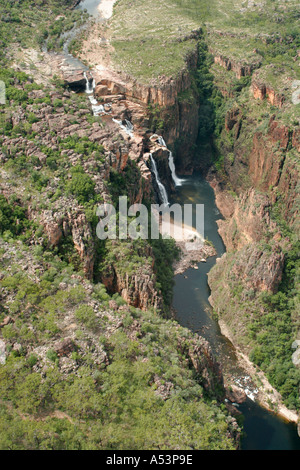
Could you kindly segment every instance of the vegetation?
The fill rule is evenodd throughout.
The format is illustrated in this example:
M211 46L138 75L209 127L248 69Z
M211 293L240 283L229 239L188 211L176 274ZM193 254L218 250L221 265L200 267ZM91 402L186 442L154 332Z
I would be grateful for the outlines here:
M207 398L195 372L188 365L187 356L194 339L192 332L178 327L175 322L163 320L154 313L128 308L114 315L106 308L109 297L101 285L91 285L86 291L79 277L72 288L70 282L72 275L66 263L55 263L53 258L51 268L44 272L40 282L34 282L18 271L15 275L5 275L1 282L1 288L15 299L9 308L14 321L1 330L7 344L7 362L0 367L1 409L1 430L0 448L23 449L142 449L175 448L230 449L234 446L227 434L228 428L227 417L214 400ZM53 347L53 339L61 337L65 316L71 316L77 327L77 337L74 351L68 361L70 367L67 374L62 367L63 362ZM94 307L89 306L91 286L93 291ZM61 290L61 280L69 284L68 290ZM107 321L113 330L107 336ZM172 386L164 399L161 390L168 390ZM19 349L11 348L12 344L20 344ZM178 350L178 341L183 342L183 346ZM122 319L121 327L114 328ZM10 269L10 265L6 265L5 272ZM41 270L46 267L39 262ZM108 365L104 357L109 357Z
M5 345L5 361L0 366L0 449L93 449L97 450L148 449L231 449L236 448L234 422L221 402L223 391L205 388L205 375L196 370L192 355L201 340L191 332L159 314L167 313L172 299L173 278L172 263L179 253L173 240L137 241L118 240L100 241L95 236L97 221L95 210L98 203L107 197L117 206L119 196L127 195L129 203L136 200L140 175L138 165L130 160L122 172L110 168L108 181L101 180L109 162L104 147L82 135L82 129L105 126L100 119L92 117L87 97L69 93L56 76L49 85L37 85L31 77L6 66L19 50L27 48L58 50L64 45L60 35L84 23L88 15L71 9L72 0L21 0L15 3L7 0L0 5L0 80L5 82L7 103L0 107L1 183L7 189L0 197L0 249L2 265L1 275L0 336ZM239 0L168 0L151 2L122 0L116 3L114 16L111 21L111 42L115 52L113 58L118 67L146 84L184 77L188 60L197 62L191 73L191 87L178 94L178 106L189 106L195 99L199 105L199 125L198 148L204 154L210 147L218 175L226 179L239 154L233 130L225 130L225 114L236 106L242 111L244 148L257 129L266 137L272 113L293 128L298 124L295 109L288 105L279 111L266 101L255 105L249 94L251 76L237 78L235 70L226 71L213 63L212 54L223 56L244 66L260 67L256 77L266 80L289 97L285 88L287 77L296 78L298 38L294 25L298 15L296 2L282 5L270 0L252 7ZM231 325L238 342L249 351L252 361L266 373L270 381L281 393L288 407L299 409L299 371L291 362L291 345L299 330L298 305L299 247L293 232L283 219L285 206L272 215L292 245L287 249L284 276L278 292L273 295L259 295L254 290L245 292L240 279L233 279L233 269L240 252L227 255L230 284L226 307L231 307ZM101 280L109 281L116 272L130 283L135 276L147 274L164 300L164 311L144 311L126 304L114 287L108 293ZM172 122L168 109L152 104L148 106L149 128L160 131ZM64 213L85 218L80 241L74 239ZM80 252L92 249L95 260L93 279L87 280ZM47 231L47 224L37 223L44 214L53 216L53 232ZM77 131L60 136L60 119ZM65 352L61 342L71 337L71 350ZM263 252L271 252L273 245L264 240ZM123 141L119 135L113 140L121 152ZM78 51L81 45L74 39L70 49ZM47 110L51 116L51 126L46 118Z
M155 262L155 266L157 281L157 290L160 291L165 303L165 308L168 312L168 306L170 306L172 302L173 297L174 275L173 271L172 266L175 260L179 259L179 250L175 242L172 238L168 239L164 239L161 237L157 240L152 240L151 243L153 251Z
M204 391L203 379L192 366L189 355L196 339L192 333L159 316L157 311L144 311L128 306L116 292L109 294L97 278L99 271L95 270L94 283L85 280L81 262L71 234L66 232L55 247L51 245L43 227L28 220L28 211L39 216L44 212L64 210L67 200L68 207L80 206L94 231L96 227L95 206L103 198L94 182L106 158L103 147L75 134L62 139L55 126L50 131L42 110L50 108L53 119L58 113L74 125L81 109L86 109L87 98L69 94L56 83L53 88L36 86L27 75L3 68L0 73L7 86L9 98L1 114L2 144L1 185L7 177L11 182L9 195L0 197L0 248L2 257L0 322L7 321L0 331L1 339L5 344L5 363L0 365L0 449L73 449L176 449L233 449L235 444L231 434L231 418L219 403L220 395ZM148 242L105 244L95 241L98 263L115 264L125 276L138 273L140 269L154 276L152 268L153 259L144 255L149 252ZM155 244L157 288L161 290L167 308L171 299L173 276L171 265L177 251L171 241L158 240ZM113 201L123 194L134 200L137 190L138 166L129 163L123 175L112 171L107 185ZM66 330L75 345L70 353L60 354L57 345L66 338ZM45 135L51 137L56 143L47 145ZM14 120L18 114L23 116L17 125ZM85 120L87 128L94 123Z
M31 224L26 216L26 210L20 205L19 205L17 200L11 202L10 204L1 193L0 198L0 235L8 237L15 237L23 234L26 230L30 228Z
M269 380L281 394L284 399L285 404L290 408L300 410L300 404L299 395L300 369L293 365L291 358L293 352L291 346L296 337L299 327L298 305L299 301L299 276L300 272L299 253L299 243L296 243L294 247L288 252L285 264L284 276L278 292L272 295L267 294L262 296L264 308L264 315L255 315L248 327L249 333L253 347L250 356L251 360L266 372Z
M56 50L62 47L61 34L72 29L74 25L81 26L86 20L88 15L78 10L70 10L73 5L73 0L65 0L62 2L58 0L48 0L46 3L41 0L20 0L17 2L12 2L8 0L1 1L0 10L1 23L0 26L1 50L0 57L1 61L6 60L11 44L24 48L36 47L40 49L46 42L48 50ZM34 27L35 34L31 34Z

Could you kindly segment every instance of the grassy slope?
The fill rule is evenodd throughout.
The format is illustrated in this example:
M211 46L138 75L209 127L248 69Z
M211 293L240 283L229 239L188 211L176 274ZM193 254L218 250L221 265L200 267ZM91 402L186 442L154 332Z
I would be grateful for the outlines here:
M192 42L188 45L184 42L178 43L178 39L186 37L192 30L205 26L210 35L209 41L215 50L237 60L247 62L248 58L253 56L252 49L258 47L265 56L264 61L270 63L269 51L275 46L266 44L265 39L269 37L281 37L285 38L296 37L297 2L293 1L285 2L283 6L278 2L267 0L252 7L247 6L248 2L237 0L233 2L226 0L215 0L208 2L204 0L173 0L161 1L155 0L150 3L143 0L132 1L128 0L121 0L115 5L114 14L111 24L112 32L112 42L116 50L115 59L121 69L143 80L147 80L162 75L176 74L184 64L184 57ZM298 66L292 59L295 55L295 44L288 39L289 43L287 47L283 47L285 65L294 69ZM278 50L282 62L282 51ZM280 60L275 56L275 62Z

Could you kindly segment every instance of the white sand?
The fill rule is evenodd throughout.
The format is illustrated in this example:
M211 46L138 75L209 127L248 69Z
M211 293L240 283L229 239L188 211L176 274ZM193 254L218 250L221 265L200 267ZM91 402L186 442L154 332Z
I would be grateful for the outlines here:
M116 1L117 0L102 0L100 4L99 5L98 9L102 18L107 19L111 18L113 11L113 6Z

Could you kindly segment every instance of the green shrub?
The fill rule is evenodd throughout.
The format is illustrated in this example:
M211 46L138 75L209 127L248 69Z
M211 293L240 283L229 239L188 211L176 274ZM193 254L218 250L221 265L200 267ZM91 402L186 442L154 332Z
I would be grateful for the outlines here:
M95 313L92 307L88 305L84 304L86 305L81 305L75 312L75 316L77 320L78 320L83 324L89 329L95 329L97 325L97 318Z
M90 177L90 176L85 173L82 167L77 166L72 169L71 174L72 172L72 177L71 181L67 185L67 191L68 191L75 196L80 204L84 204L95 197L95 184Z
M46 354L47 359L48 359L53 362L55 363L58 362L58 358L57 354L53 349L49 349Z
M38 360L38 357L36 355L32 354L28 357L27 362L30 367L32 367L37 364Z
M0 235L7 231L9 231L13 237L19 236L27 229L31 227L31 222L27 219L26 214L26 209L20 205L18 201L11 203L8 202L3 195L0 195Z

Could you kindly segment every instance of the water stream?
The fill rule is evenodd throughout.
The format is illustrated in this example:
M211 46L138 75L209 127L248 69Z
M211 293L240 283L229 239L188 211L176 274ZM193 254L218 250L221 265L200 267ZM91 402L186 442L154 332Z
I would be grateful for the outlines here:
M176 194L172 197L171 204L178 203L182 205L186 203L204 204L205 210L205 237L212 241L218 254L214 257L208 258L206 263L199 263L197 270L191 268L182 275L176 275L175 280L173 304L178 322L183 326L188 328L207 339L224 372L230 375L235 383L243 388L247 395L247 401L238 407L244 417L243 425L245 436L242 441L242 450L300 450L300 441L295 424L289 423L258 405L255 401L257 391L253 385L251 379L244 370L239 367L234 348L228 339L222 335L218 324L213 315L212 309L208 300L210 292L207 280L207 275L216 262L216 258L224 254L225 248L222 240L218 233L218 229L216 221L222 217L215 204L214 191L201 175L186 176L184 183L176 189Z
M153 154L150 154L150 158L157 185L158 185L159 190L162 201L162 203L166 206L170 205L169 204L167 192L164 186L161 182L159 177L157 168L156 163L152 155Z
M295 424L286 422L274 414L259 406L255 401L256 391L249 376L238 365L234 347L221 333L217 322L212 315L212 310L208 300L210 293L207 281L207 274L216 262L216 258L221 256L225 251L225 247L219 235L216 222L221 216L215 204L215 198L213 190L201 175L188 176L183 179L177 178L173 154L169 151L169 165L176 189L176 193L169 198L165 188L160 181L155 161L152 155L150 156L152 167L160 192L163 204L176 203L183 205L189 203L205 205L205 237L212 241L217 251L217 256L209 258L206 263L198 263L198 270L190 269L183 274L175 277L174 297L173 306L176 312L178 323L198 333L209 341L213 351L223 368L246 392L248 397L246 402L238 407L244 417L244 428L245 436L242 441L242 450L300 450L300 442ZM94 97L94 82L91 86L87 80L86 92L89 96L95 116L106 112ZM85 9L97 19L99 17L98 10L99 0L84 0L76 7ZM132 136L134 131L132 124L128 121L124 124L120 121L115 121L128 135ZM65 55L71 63L78 65L78 60L68 55L68 42L65 48ZM162 146L167 147L163 137L158 136L158 143ZM81 63L81 70L87 70L85 66Z

